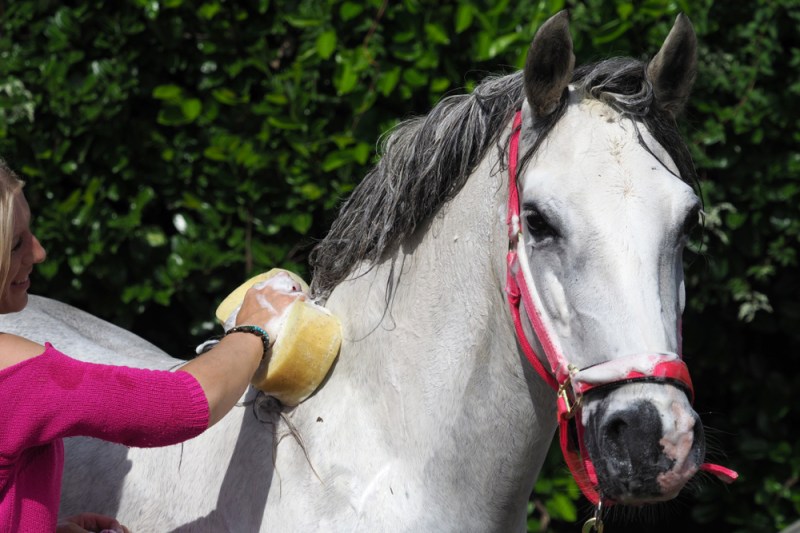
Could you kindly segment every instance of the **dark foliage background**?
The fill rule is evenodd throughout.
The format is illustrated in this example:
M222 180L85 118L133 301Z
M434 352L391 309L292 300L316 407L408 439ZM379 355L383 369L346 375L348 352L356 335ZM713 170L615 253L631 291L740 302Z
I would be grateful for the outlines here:
M616 54L645 57L656 52L678 12L690 15L700 40L700 70L694 98L683 123L700 173L707 221L687 257L689 303L684 320L685 349L697 390L697 407L710 427L711 455L740 471L742 478L730 488L704 478L677 501L653 510L612 514L607 528L616 531L706 531L773 532L800 516L798 417L795 397L800 385L796 367L800 338L798 257L800 181L800 7L796 0L762 0L750 2L640 0L636 1L384 0L118 0L0 0L0 154L27 179L36 233L51 253L34 278L34 292L64 300L134 331L180 357L212 331L212 312L219 300L248 275L279 265L308 275L305 262L310 246L325 234L340 201L374 162L376 140L400 119L426 112L442 95L469 90L487 74L519 69L535 29L556 10L569 7L579 63ZM554 450L531 502L529 531L574 531L589 512Z

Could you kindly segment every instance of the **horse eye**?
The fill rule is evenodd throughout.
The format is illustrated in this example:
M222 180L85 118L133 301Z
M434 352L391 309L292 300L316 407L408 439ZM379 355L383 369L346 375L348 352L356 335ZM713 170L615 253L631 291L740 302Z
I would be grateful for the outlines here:
M524 212L525 221L530 235L531 235L536 242L541 242L548 239L553 239L559 236L556 230L538 210L531 208L526 208Z
M688 236L696 229L699 224L700 220L700 207L694 207L689 213L684 221L681 232L682 236Z

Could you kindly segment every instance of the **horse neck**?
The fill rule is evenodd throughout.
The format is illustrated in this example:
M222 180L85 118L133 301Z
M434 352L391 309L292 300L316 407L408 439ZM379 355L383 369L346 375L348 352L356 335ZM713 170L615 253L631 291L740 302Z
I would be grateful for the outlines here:
M456 490L461 501L499 509L494 514L488 508L484 516L509 516L509 506L523 509L554 431L554 403L550 393L519 356L503 293L507 241L504 223L505 180L493 156L482 163L461 191L412 242L403 243L392 256L354 276L333 291L327 306L343 320L345 340L336 367L327 384L311 401L310 417L324 409L333 417L336 411L348 412L348 428L340 437L353 440L354 448L402 461L407 473L417 467L421 483L440 494ZM462 502L445 502L455 511ZM465 496L464 487L469 487L475 498ZM393 288L388 303L386 295L389 285ZM477 516L472 508L465 516Z

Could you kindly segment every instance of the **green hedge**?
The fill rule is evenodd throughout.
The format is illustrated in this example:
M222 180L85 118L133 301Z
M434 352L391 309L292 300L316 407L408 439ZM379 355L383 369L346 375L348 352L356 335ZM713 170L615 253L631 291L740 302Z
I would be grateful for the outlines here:
M704 480L679 501L660 510L649 530L703 531L712 523L729 531L772 532L800 515L798 419L795 396L800 380L788 371L800 348L800 302L797 277L800 185L800 76L800 11L795 0L742 3L716 1L447 1L234 0L0 1L0 154L25 176L37 234L51 255L37 270L32 291L65 300L131 329L180 357L212 330L212 312L219 299L248 275L277 265L306 274L308 249L324 234L341 200L374 162L376 140L399 120L426 112L443 95L469 90L487 74L519 69L536 28L551 14L568 6L579 63L618 54L642 57L655 53L679 11L689 14L700 39L700 74L685 125L702 179L707 226L687 257L689 306L684 320L685 350L696 383L698 408L711 427L712 452L740 471L743 479L731 487ZM588 511L554 452L531 504L530 530L572 531ZM625 531L624 517L616 513L608 529Z

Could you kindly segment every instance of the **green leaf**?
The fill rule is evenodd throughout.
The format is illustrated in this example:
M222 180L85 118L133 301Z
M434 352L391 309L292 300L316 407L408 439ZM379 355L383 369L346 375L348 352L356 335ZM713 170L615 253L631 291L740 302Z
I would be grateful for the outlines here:
M428 39L432 42L439 44L450 44L450 39L445 30L443 26L437 23L430 23L425 25L425 29Z
M418 87L422 86L426 84L428 79L427 76L416 69L411 68L403 71L402 76L403 80L407 83L412 87Z
M742 226L748 219L748 214L744 212L729 211L725 217L726 225L731 229L736 229Z
M324 193L322 188L314 184L304 184L300 189L300 192L303 197L309 200L313 201L319 199Z
M316 44L316 49L319 56L323 59L328 59L334 51L336 47L337 39L336 32L333 30L324 31L317 39Z
M358 75L354 69L352 62L345 62L341 67L338 75L334 79L334 83L336 87L338 94L342 95L350 93L355 87L358 81Z
M225 161L227 158L227 153L221 148L217 146L211 146L204 149L203 155L207 158L216 161Z
M322 162L322 170L325 172L329 172L353 161L353 155L351 150L342 150L329 153Z
M181 102L181 109L183 113L184 117L187 122L191 122L195 120L200 114L202 110L202 104L200 100L196 98L191 98Z
M617 12L621 20L625 20L629 19L634 10L633 3L627 2L625 3L621 3L617 5Z
M597 45L608 43L614 41L630 29L632 25L629 21L614 20L602 26L598 32L592 39L593 43Z
M570 498L565 495L560 493L555 493L547 503L547 507L553 518L569 522L573 522L577 520L577 511L575 503Z
M269 102L279 105L284 105L288 103L288 99L285 93L269 93L264 96L264 99Z
M312 215L307 213L302 213L294 216L291 220L291 225L298 233L302 234L306 234L310 228L313 221Z
M152 95L155 99L162 100L174 100L179 98L182 96L183 92L182 88L176 85L169 84L167 85L162 85L156 86L153 90Z
M63 163L60 167L61 171L65 174L73 174L78 168L78 164L74 161L68 161Z
M471 26L473 21L473 7L471 4L461 3L456 10L455 25L455 31L460 34Z
M272 126L284 130L298 130L303 128L303 124L282 117L276 116L271 116L267 118L267 122Z
M366 143L360 143L354 147L352 152L353 154L353 159L358 163L362 165L366 164L373 150L373 145Z
M220 88L212 91L212 95L214 99L223 104L228 105L236 105L244 102L245 98L241 98L237 95L232 90L225 88Z
M412 29L407 31L401 31L394 34L392 38L392 41L397 44L402 44L411 42L417 38L417 34Z
M376 86L379 92L384 96L388 96L393 91L400 79L401 73L401 67L395 67L388 71L381 73Z
M222 7L219 2L209 2L204 4L199 8L197 12L200 17L206 20L210 20L214 18L220 11Z
M487 53L489 59L497 56L504 52L512 45L516 43L521 39L517 32L505 35L493 40L489 46Z
M145 231L145 236L146 240L150 246L155 247L164 246L167 242L166 236L163 231L158 228L150 228Z
M348 2L344 2L340 8L340 16L343 21L348 21L354 18L360 14L363 10L362 4L346 1Z
M436 78L431 82L431 91L435 93L439 93L445 91L450 85L450 80L447 78L442 77Z
M284 17L285 21L294 28L301 29L317 27L322 23L322 19L318 17L298 16L291 14L289 14Z

